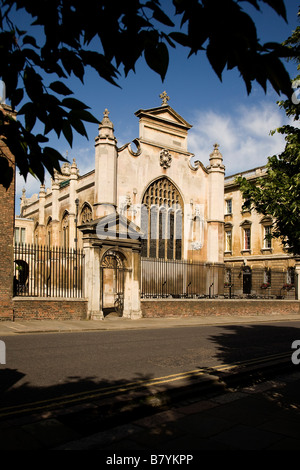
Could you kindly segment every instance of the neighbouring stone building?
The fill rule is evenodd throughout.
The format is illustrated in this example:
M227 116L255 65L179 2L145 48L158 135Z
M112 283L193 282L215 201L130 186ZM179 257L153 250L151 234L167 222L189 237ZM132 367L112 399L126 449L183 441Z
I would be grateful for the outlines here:
M273 220L271 216L265 216L258 213L254 210L247 210L243 208L244 201L235 178L240 175L255 183L257 179L265 176L267 167L263 166L238 174L225 177L224 194L224 262L229 274L228 282L230 285L230 272L235 273L242 272L240 290L245 294L251 294L253 290L257 293L275 286L278 292L282 289L291 290L290 296L295 294L292 286L295 286L295 257L287 252L279 240L271 237ZM251 273L263 270L263 281L253 289L254 277ZM276 281L272 277L276 272Z
M200 162L188 149L188 131L192 126L168 104L168 97L164 91L161 105L150 109L140 109L135 113L139 121L139 136L132 142L119 147L115 136L113 124L106 109L95 140L95 169L87 174L81 175L75 159L70 163L63 164L61 174L56 173L49 190L41 186L39 194L28 198L24 189L21 201L21 214L15 221L15 242L78 249L83 249L85 256L85 295L88 300L88 310L91 318L103 318L103 308L113 304L117 292L121 291L124 299L122 315L132 318L141 316L141 259L183 260L208 266L226 267L229 282L220 277L220 271L207 281L206 291L212 285L224 294L224 287L233 285L232 278L234 274L236 292L250 294L254 285L250 279L251 271L257 267L266 271L266 284L270 279L270 273L273 268L283 272L282 282L293 284L295 260L283 250L279 242L265 238L269 233L272 221L257 214L243 212L241 195L233 177L225 177L225 168L218 144L214 144L207 162ZM265 171L260 168L249 173L248 177L256 177Z

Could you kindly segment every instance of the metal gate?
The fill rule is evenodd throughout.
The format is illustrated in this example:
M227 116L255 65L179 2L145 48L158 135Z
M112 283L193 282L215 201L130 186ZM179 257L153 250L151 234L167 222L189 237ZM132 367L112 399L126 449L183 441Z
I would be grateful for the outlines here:
M243 269L243 294L251 294L252 284L252 272L250 267L246 267L244 268Z
M123 316L124 304L124 267L122 259L119 253L111 250L105 254L101 264L102 296L102 309L104 316L105 316L112 312L116 312L119 316Z

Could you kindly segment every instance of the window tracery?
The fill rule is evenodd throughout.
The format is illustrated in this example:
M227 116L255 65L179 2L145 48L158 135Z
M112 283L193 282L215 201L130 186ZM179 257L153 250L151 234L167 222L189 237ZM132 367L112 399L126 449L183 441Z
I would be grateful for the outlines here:
M154 258L175 259L182 259L182 253L183 225L182 221L183 213L183 203L182 198L179 192L172 182L165 176L154 181L147 189L144 195L142 203L142 219L141 224L144 235L142 242L142 256Z
M81 212L81 224L85 224L91 222L93 219L92 215L92 211L91 207L88 204L84 204L84 205Z

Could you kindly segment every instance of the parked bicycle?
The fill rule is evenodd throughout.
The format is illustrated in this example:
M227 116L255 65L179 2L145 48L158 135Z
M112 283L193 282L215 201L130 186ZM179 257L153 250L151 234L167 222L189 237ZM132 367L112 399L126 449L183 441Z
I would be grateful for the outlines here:
M117 293L116 295L116 299L114 303L114 307L117 314L118 313L119 316L122 316L123 312L124 302L124 294L122 293Z

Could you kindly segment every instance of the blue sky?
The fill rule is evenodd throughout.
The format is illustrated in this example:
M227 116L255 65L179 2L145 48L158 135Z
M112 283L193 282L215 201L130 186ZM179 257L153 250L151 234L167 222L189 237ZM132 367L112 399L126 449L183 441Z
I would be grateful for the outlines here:
M119 147L139 136L138 119L134 114L137 110L150 108L161 105L160 93L165 90L170 98L169 103L179 114L193 126L189 132L188 149L206 166L215 142L219 143L225 166L226 176L266 164L268 156L280 153L284 147L284 141L281 135L270 136L269 131L287 122L285 115L276 103L280 98L269 85L267 93L257 84L253 84L253 90L248 97L244 82L236 71L224 71L222 83L211 67L203 53L187 59L188 51L179 47L175 52L171 50L169 69L163 83L158 75L146 66L144 59L140 59L136 67L136 73L131 72L127 78L121 77L118 82L121 88L117 88L101 79L94 72L88 72L83 86L78 79L70 79L67 83L77 98L91 107L90 111L101 120L105 109L109 110ZM262 43L269 41L283 42L298 25L297 15L298 7L296 0L286 0L288 24L266 5L260 13L249 5L248 10L256 23L258 35ZM52 135L50 144L71 160L75 158L81 175L94 168L94 139L98 131L97 125L86 124L89 140L79 135L75 135L72 150L63 137L59 141ZM27 198L39 190L40 183L30 176L25 184L23 178L17 176L16 213L18 214L22 188L26 187ZM296 66L290 62L287 67L292 78L297 74ZM46 187L50 187L50 177L46 178Z

